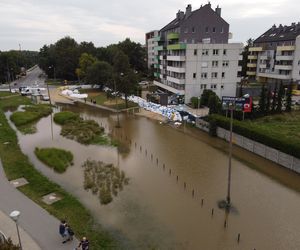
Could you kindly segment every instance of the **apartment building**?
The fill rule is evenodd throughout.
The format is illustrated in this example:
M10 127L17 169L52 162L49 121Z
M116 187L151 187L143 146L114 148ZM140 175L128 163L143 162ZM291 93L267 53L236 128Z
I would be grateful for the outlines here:
M200 96L205 89L212 89L220 98L223 96L235 96L237 83L241 81L237 72L242 70L238 63L241 58L241 54L243 46L241 43L228 43L231 34L229 32L229 25L221 16L221 8L212 9L209 3L192 12L192 6L188 5L185 12L179 10L176 15L175 19L158 31L158 36L154 38L158 45L154 48L157 53L154 58L155 78L154 84L164 91L172 95L180 96L185 103L189 103L192 96Z
M274 25L267 31L259 37L253 42L253 46L249 48L249 51L247 67L247 74L250 80L252 79L264 83L272 84L281 83L285 84L292 83L300 84L300 22L297 24L293 23L289 26L284 26L280 24L278 27Z
M148 65L147 63L149 70L152 66L153 67L155 61L154 60L156 55L157 57L158 53L154 48L158 45L156 38L158 35L158 30L155 30L147 33L146 33L145 37L147 53L147 59Z

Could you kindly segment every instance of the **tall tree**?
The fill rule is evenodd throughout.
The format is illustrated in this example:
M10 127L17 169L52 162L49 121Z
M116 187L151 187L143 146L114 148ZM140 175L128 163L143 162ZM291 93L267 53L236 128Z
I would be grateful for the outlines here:
M119 91L123 93L125 97L126 107L128 107L128 95L134 93L135 87L137 83L136 78L136 76L134 72L130 67L128 56L122 51L118 51L115 56L114 59L113 69L114 73L114 80L116 85L117 91Z
M268 114L270 110L271 106L271 100L272 96L270 88L269 88L267 92L266 101L266 105L265 110L267 115Z
M277 96L277 103L276 112L280 113L282 110L282 101L284 94L284 88L282 83L281 82Z
M277 85L276 83L275 88L273 92L272 101L272 109L271 107L272 112L275 112L277 105Z
M90 84L95 84L100 85L101 90L102 89L104 85L108 85L112 80L112 66L108 63L104 61L96 61L96 62L87 68L86 77L86 81Z
M218 113L221 109L221 104L219 99L217 95L210 95L208 100L209 114L213 114Z
M85 76L86 78L87 70L88 68L94 64L97 60L95 57L90 54L86 53L82 53L79 59L79 68L76 69L76 73L82 80Z
M261 90L261 92L259 102L259 109L260 113L265 114L266 108L266 91L265 86L263 83Z
M292 84L291 82L288 86L288 87L286 95L285 110L286 112L290 112L291 111L292 101Z

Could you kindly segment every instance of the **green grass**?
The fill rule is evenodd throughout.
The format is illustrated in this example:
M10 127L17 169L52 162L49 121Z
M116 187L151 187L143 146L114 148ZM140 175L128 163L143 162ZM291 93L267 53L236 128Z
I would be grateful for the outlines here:
M17 110L17 108L21 105L28 105L32 104L29 98L21 96L15 96L17 97L13 97L5 99L0 101L0 108L5 111L13 111Z
M116 102L115 97L109 98L108 100L107 95L105 92L101 92L93 89L83 89L79 91L81 92L79 93L84 93L88 94L87 102L89 102L92 100L90 99L96 100L96 103L103 106L119 110L126 109L126 107L125 100L122 99L117 97L117 101ZM128 106L127 108L136 107L139 105L128 100ZM110 101L110 103L109 104L106 102Z
M17 96L20 94L14 93L12 93L8 91L0 91L0 98L4 97Z
M294 156L300 159L300 111L293 111L295 112L266 116L262 118L254 120L240 121L235 120L234 122L233 131L266 145L274 148L279 150L283 152ZM222 116L216 115L212 115L211 118L216 118L218 126L228 129L229 127L229 120Z
M31 133L35 133L36 131L35 124L40 118L45 117L52 113L52 109L49 105L39 104L37 105L32 105L26 106L24 107L24 111L18 111L13 113L10 118L11 120L22 133L26 134Z
M54 120L57 124L62 125L63 125L70 121L75 120L79 120L80 118L78 114L68 111L61 111L63 112L56 113L54 116Z
M52 148L35 148L35 153L39 160L46 164L48 166L54 169L55 172L61 173L65 172L68 167L73 164L73 155L70 151L62 150L64 149Z
M100 225L96 223L90 213L76 198L65 191L58 185L50 180L39 172L35 168L30 162L27 156L23 154L19 146L15 131L10 127L2 109L0 109L0 155L7 178L10 180L23 177L29 181L30 183L18 189L39 205L45 209L51 214L60 219L66 219L72 227L77 237L87 236L91 243L91 249L119 249L118 244L109 234L102 229ZM63 197L63 199L51 205L48 205L41 201L43 196L52 192L54 192ZM16 108L16 103L27 104L27 98L25 97L10 98L15 100L14 105L11 105ZM8 100L0 100L0 108L8 106L4 103ZM5 142L9 142L9 144L2 144Z

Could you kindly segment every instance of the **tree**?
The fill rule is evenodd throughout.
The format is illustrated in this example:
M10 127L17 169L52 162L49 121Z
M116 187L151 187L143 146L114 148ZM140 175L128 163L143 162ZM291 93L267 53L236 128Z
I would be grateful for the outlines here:
M277 83L275 86L274 92L273 90L272 103L272 112L275 112L277 105Z
M192 97L191 99L191 103L193 108L198 108L200 105L200 101L198 97Z
M242 69L241 76L245 78L246 76L247 78L246 70L247 72L247 67L249 51L249 46L250 48L253 44L254 39L250 38L246 41L246 46L245 46L243 51L242 54Z
M208 100L209 114L213 114L218 113L221 109L221 105L220 100L217 95L210 95Z
M285 110L286 112L290 112L291 111L292 101L292 84L291 82L288 86L288 87L286 95Z
M104 85L110 83L112 80L112 67L109 63L102 61L97 61L87 68L86 77L86 81L90 84L99 84L101 89L102 89Z
M95 57L89 54L85 53L82 53L79 59L79 68L76 69L76 73L79 78L84 79L82 78L86 77L87 71L88 68L94 64L97 60Z
M93 43L92 42L88 42L84 41L79 44L79 51L80 55L84 53L91 54L89 55L96 56L96 52L97 50Z
M265 86L263 83L261 90L261 92L259 102L259 109L260 113L265 114L266 110L266 91Z
M282 110L282 100L284 93L284 88L282 83L281 82L277 96L277 103L276 112L280 113Z
M216 95L214 91L205 89L202 94L201 96L200 103L201 106L208 106L208 103L210 95Z
M68 80L72 80L76 79L76 74L75 74L79 59L80 56L79 51L79 47L77 43L73 38L69 37L66 37L61 39L55 43L55 61L56 69L55 67L57 77L59 77Z
M113 70L114 76L114 82L116 86L116 90L121 92L125 95L126 109L128 106L128 102L127 98L130 94L134 93L135 87L137 83L136 76L134 72L130 67L128 56L122 51L118 50L114 58Z
M266 108L265 106L266 114L270 113L269 112L271 107L271 100L272 96L270 88L269 88L267 92L266 101Z

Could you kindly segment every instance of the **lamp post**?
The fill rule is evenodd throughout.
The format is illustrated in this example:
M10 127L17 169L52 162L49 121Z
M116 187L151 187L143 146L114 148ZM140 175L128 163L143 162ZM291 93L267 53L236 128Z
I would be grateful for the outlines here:
M16 225L18 238L20 247L20 250L22 250L22 246L19 232L18 225L18 220L20 216L21 212L20 214L20 211L15 210L11 212L9 216L10 216L11 219L15 221Z
M55 83L56 79L55 69L54 65L52 65L48 67L50 68L48 69L52 69L53 67L53 71L54 81Z

